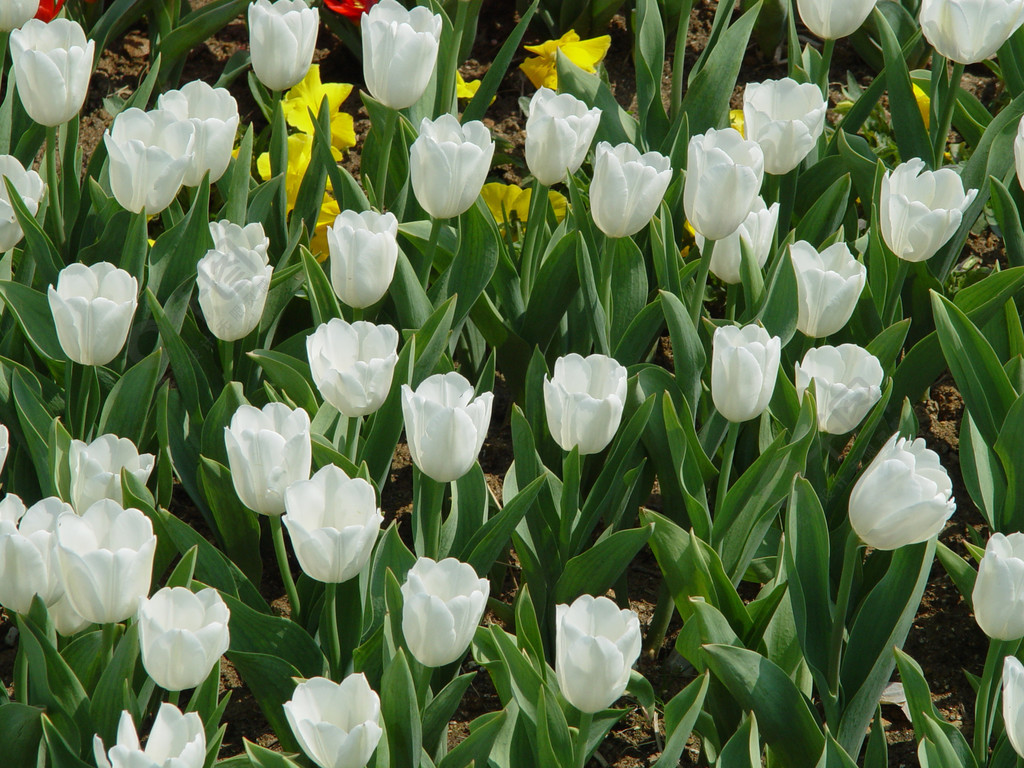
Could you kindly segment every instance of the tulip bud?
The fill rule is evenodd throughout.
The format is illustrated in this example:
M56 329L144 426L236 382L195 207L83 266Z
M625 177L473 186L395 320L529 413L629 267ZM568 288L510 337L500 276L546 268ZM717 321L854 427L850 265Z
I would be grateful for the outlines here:
M875 7L876 0L797 0L797 8L801 21L815 35L820 38L833 40L848 36L859 29Z
M118 503L104 498L79 515L67 511L58 517L56 534L57 556L62 583L71 605L78 614L93 623L108 624L122 621L136 614L139 600L149 593L156 542L151 521L138 509L131 508L123 509Z
M1007 736L1014 750L1019 756L1024 757L1024 666L1015 656L1007 655L1004 660L1002 679L1002 713Z
M462 125L452 114L444 113L434 121L424 118L420 125L420 134L411 147L410 170L412 187L417 200L427 213L434 218L445 219L457 216L469 209L479 196L488 173L495 146L488 129L479 121L470 121Z
M179 90L168 91L160 96L157 103L159 109L168 111L180 121L190 122L194 127L195 135L193 160L185 175L184 186L197 187L202 181L205 174L209 171L211 184L217 182L224 174L230 162L239 119L237 102L226 89L213 87L202 81L196 80L188 83Z
M231 613L216 589L207 588L195 593L183 587L165 587L140 603L138 617L140 650L144 667L148 675L162 688L169 691L179 691L198 687L208 676L215 663L229 649L230 637L228 623Z
M330 257L331 283L338 298L348 306L360 309L373 305L383 297L391 284L398 258L397 232L399 223L392 213L360 212L347 210L341 212L327 232Z
M408 572L406 581L401 588L403 599L403 613L402 628L408 649L421 664L428 667L440 667L456 661L465 654L484 612L490 588L488 578L478 578L472 566L449 557L438 562L421 556Z
M583 713L594 714L611 706L624 692L630 677L631 668L638 658L641 648L640 620L634 610L622 610L609 598L583 594L570 605L562 604L556 606L556 633L555 670L559 688L566 700Z
M770 208L766 206L762 197L758 196L754 201L751 211L734 233L716 242L710 262L710 271L719 279L728 284L739 284L742 280L742 249L744 244L755 260L759 268L763 267L771 251L779 214L779 204L774 202ZM703 252L706 240L700 233L695 233L695 241L699 251Z
M923 35L936 51L946 58L965 65L980 62L993 56L998 50L1024 22L1024 0L922 0L919 12L919 21Z
M747 140L733 128L727 128L722 130L708 129L707 133L690 138L688 149L687 173L684 188L684 208L688 219L696 231L709 240L720 240L733 234L750 213L761 186L764 167L764 154L756 142Z
M808 350L801 363L796 363L795 384L800 401L813 380L815 387L818 429L822 432L839 435L848 433L857 427L881 397L881 385L884 375L880 362L865 349L854 344L843 344L837 347L825 346Z
M362 478L349 478L343 470L334 465L325 465L309 479L293 483L284 491L286 512L282 521L289 532L298 561L304 572L314 580L326 583L342 583L357 576L367 564L377 537L383 517L377 503L373 486Z
M319 26L319 9L309 7L304 0L257 0L248 7L248 21L250 37L250 51L253 70L260 82L271 91L284 91L296 85L304 79L312 62Z
M35 215L45 191L45 186L39 174L33 170L26 170L13 155L0 155L0 177L8 179L17 191L29 213ZM10 250L23 238L23 232L10 199L6 185L0 180L0 253Z
M578 446L581 456L601 452L611 442L620 423L627 392L627 370L614 359L600 354L593 354L585 358L573 353L556 360L552 380L544 380L544 399L549 431L560 447L567 452Z
M952 494L952 484L936 453L927 448L923 439L909 441L894 434L885 444L858 480L849 498L849 515L852 528L864 543L877 549L890 550L928 540L940 532L956 507Z
M5 0L0 6L0 32L9 32L24 25L28 21L34 18L38 10L40 0Z
M11 613L25 614L29 611L34 597L38 596L48 607L57 602L64 594L55 555L55 535L58 517L65 512L72 512L71 507L56 497L45 498L27 509L19 497L8 493L0 503L0 603Z
M121 474L126 471L136 478L143 486L147 482L154 465L154 456L150 454L140 454L131 439L118 437L112 434L103 434L88 444L79 440L72 440L69 453L72 504L76 510L85 510L101 499L108 498L121 504L123 500Z
M48 298L58 337L65 355L74 362L84 365L105 365L115 358L124 346L137 305L138 280L127 272L107 262L100 262L89 266L79 263L70 264L59 272L56 287L49 285Z
M993 640L1013 641L1024 637L1024 533L1013 533L1008 536L995 532L988 541L979 569L972 595L972 601L976 620L980 628Z
M1018 183L1024 187L1024 117L1022 117L1018 124L1017 134L1014 143L1014 150L1015 164Z
M823 131L827 105L818 86L812 83L798 83L789 77L781 79L747 84L745 88L743 111L746 138L759 143L764 155L764 171L778 175L787 173L797 167L815 146Z
M759 416L768 406L774 391L781 357L781 338L771 335L763 328L754 324L742 327L732 326L722 326L716 329L713 338L712 361L712 397L716 409L730 422L743 422Z
M606 142L600 142L597 147L593 178L590 187L591 213L598 228L609 237L628 237L641 230L657 212L672 177L670 159L656 152L641 154L632 144L623 143L614 147Z
M436 63L442 26L441 15L433 14L425 7L418 7L408 10L395 0L381 0L363 16L360 24L361 32L364 81L373 98L393 109L404 109L418 101L427 88Z
M263 314L273 271L268 262L267 249L269 242L260 224L250 224L244 228L226 221L210 224L214 245L197 264L197 282L200 306L210 331L217 338L226 341L234 341L245 337L258 326Z
M390 325L377 325L359 320L351 325L341 319L335 318L318 327L314 333L307 337L306 348L313 380L324 399L349 418L373 413L381 407L389 394L397 360L398 331Z
M526 128L525 155L530 172L542 185L551 186L562 181L577 171L585 159L600 122L601 111L598 107L588 109L585 103L568 93L557 94L551 89L542 87L535 93L530 102Z
M276 516L285 513L284 491L292 483L309 478L311 463L310 420L303 408L290 409L282 403L269 403L261 410L249 405L242 405L237 409L224 433L229 465L235 490L243 504L257 513Z
M951 167L928 172L922 159L914 158L883 174L879 207L879 218L882 237L890 249L900 258L910 262L919 262L931 258L952 236L960 226L963 214L975 198L977 190L970 190L965 194L960 176Z
M458 479L469 471L481 450L490 421L494 394L486 391L475 398L473 386L457 372L429 376L413 391L408 385L402 384L402 405L409 451L413 462L424 474L438 482L450 482Z
M2 472L5 465L9 450L9 429L4 425L0 424L0 472Z
M134 108L130 108L117 115L112 126L104 135L104 141L109 157L110 190L121 206L135 214L145 210L148 215L160 213L171 204L181 187L187 173L194 162L195 128L191 122L179 120L173 113L160 109L147 112Z
M320 768L362 768L368 763L382 736L379 695L370 688L364 673L349 674L340 684L322 677L315 677L298 684L289 700L283 706L287 720L303 752Z
M93 66L95 42L87 39L84 31L78 23L69 19L59 18L46 23L33 18L11 32L9 42L13 69L17 85L18 94L27 113L33 121L47 127L59 126L77 116L85 101Z
M180 768L203 768L206 755L206 738L201 718L195 711L184 714L172 704L164 702L160 705L144 750L142 747L130 713L126 710L122 712L118 727L116 744L105 755L105 748L102 740L98 735L94 736L93 744L96 763L99 768L139 768L153 766Z
M867 268L855 259L846 243L838 242L819 252L807 241L798 241L790 245L790 255L796 279L798 306L797 328L808 337L814 338L825 337L842 329L850 319L866 282Z

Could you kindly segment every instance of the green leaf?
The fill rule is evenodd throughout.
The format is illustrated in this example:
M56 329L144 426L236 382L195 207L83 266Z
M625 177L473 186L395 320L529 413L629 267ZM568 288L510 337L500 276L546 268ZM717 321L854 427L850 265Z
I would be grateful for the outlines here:
M57 363L66 359L58 339L52 315L46 295L27 286L12 281L0 281L0 297L11 311L19 327L35 351L45 360Z
M262 576L262 561L259 548L260 528L257 515L243 505L234 491L230 470L220 463L201 455L198 470L198 479L223 541L226 554L242 571L252 583L259 584Z
M5 755L14 765L29 766L35 764L42 734L41 709L16 702L6 702L0 706L0 741L4 746Z
M974 587L978 572L972 567L970 563L943 543L938 541L936 552L937 558L959 591L969 611L973 611L972 599Z
M165 304L171 293L186 281L195 281L197 263L213 245L209 227L209 180L205 179L197 189L193 203L185 217L181 221L158 237L150 253L147 292L152 292L156 298Z
M593 546L568 561L555 587L554 599L557 604L569 603L582 594L603 595L616 581L651 537L655 525L650 524L640 528L621 530L601 539Z
M416 689L404 649L400 649L384 670L381 686L381 713L385 726L388 747L392 760L392 765L413 767L418 766L422 743L421 734L421 721L417 715L418 709Z
M24 236L25 255L32 257L43 281L52 284L57 281L58 273L65 266L53 243L45 233L36 219L28 210L18 191L6 176L3 180L6 186L7 198Z
M565 716L557 702L545 689L541 687L537 709L537 725L538 757L541 765L556 766L567 766L572 764L573 743Z
M705 673L691 682L670 700L665 704L664 715L666 739L662 754L654 768L676 768L699 716L709 687L710 673Z
M105 667L91 698L90 715L95 732L108 744L114 744L119 719L123 710L134 709L133 694L130 687L126 682L132 680L139 654L138 623L133 623L127 629L116 645L111 661Z
M454 715L467 689L475 677L477 672L473 672L457 676L442 689L425 707L422 718L422 741L430 751L434 749L440 744L441 739L445 739L445 746L447 746L447 727L449 722Z
M472 566L478 574L487 574L500 555L508 548L509 538L516 527L531 508L535 498L546 481L546 477L542 476L535 479L507 502L499 513L490 518L473 536L463 549L466 554L464 561Z
M313 379L308 362L273 350L259 349L248 353L249 357L255 360L264 370L269 380L291 398L297 406L301 407L309 413L316 413L318 409L316 398L309 383Z
M301 677L309 678L324 674L326 660L319 646L299 624L288 619L273 616L257 611L230 595L222 592L222 596L231 612L229 624L232 652L258 653L275 656L295 666Z
M492 753L492 747L503 729L508 718L508 712L504 709L498 712L492 712L482 715L474 720L469 726L470 734L438 763L438 768L469 768L474 765L479 766L485 766Z
M302 263L305 271L307 288L315 327L327 322L331 319L342 317L341 309L329 279L321 266L304 246L301 250Z
M251 742L247 739L243 739L246 755L251 762L253 768L300 768L299 764L281 753L269 750Z
M673 355L685 363L677 368L676 375L681 390L692 412L696 410L699 403L701 391L701 377L706 364L706 354L697 331L683 303L677 296L665 291L661 291L662 306L672 342Z
M850 174L845 174L836 181L820 196L815 198L813 203L802 217L796 227L795 240L806 240L817 248L841 226L846 214L847 205L852 186ZM784 253L784 258L788 258L788 248Z
M272 654L237 651L228 651L227 656L249 688L283 748L291 752L298 752L300 748L292 732L283 710L283 704L291 698L296 684L293 678L302 678L301 673L284 659ZM235 639L232 630L232 645Z
M185 404L191 414L201 414L206 412L212 404L213 399L208 380L192 352L187 346L168 318L155 294L147 287L145 293L147 302L157 324L163 346L167 350L175 377L175 381Z
M933 158L929 136L916 102L908 68L897 39L885 15L876 8L872 15L879 33L885 64L885 80L890 99L892 121L901 158L905 161L915 157L921 157L930 168Z
M744 710L752 710L757 717L764 737L781 765L787 768L804 768L815 765L824 746L824 737L817 719L805 699L784 671L769 660L752 651L727 645L707 645L704 649L709 667L714 675L722 682Z
M155 393L160 367L161 352L155 351L131 367L116 383L105 400L101 412L97 433L110 433L131 439L136 445L142 444L149 411L148 405L155 400Z

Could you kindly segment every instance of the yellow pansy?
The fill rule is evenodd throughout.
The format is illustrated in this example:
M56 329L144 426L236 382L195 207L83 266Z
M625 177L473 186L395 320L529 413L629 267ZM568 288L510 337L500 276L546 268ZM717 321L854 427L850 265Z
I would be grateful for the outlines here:
M285 174L285 181L287 205L287 210L291 211L294 207L302 181L311 161L315 139L307 133L299 133L288 136L288 162ZM272 177L270 157L269 153L263 153L257 159L257 170L261 178L266 181ZM332 146L332 154L335 160L341 160L341 152Z
M356 145L353 115L339 111L342 104L352 91L353 85L344 83L321 83L319 65L312 65L304 79L287 92L281 104L287 124L304 133L313 134L315 129L309 113L318 114L323 100L327 99L331 122L332 145L340 151Z
M470 100L475 96L480 87L482 81L479 79L466 81L460 73L456 71L456 91L458 99Z
M603 60L611 44L611 37L606 35L582 41L574 30L570 30L557 40L549 40L535 46L524 46L525 50L538 55L526 59L520 66L535 87L557 88L557 54L559 50L575 65L590 73L596 72L596 65Z
M492 182L484 185L481 192L482 198L495 219L499 224L516 222L523 223L528 219L532 189L524 189L515 185ZM566 197L558 192L548 190L549 202L554 212L557 221L562 221L566 215L568 204Z
M926 130L930 127L930 99L928 94L921 88L917 84L913 84L913 93Z
M743 109L731 109L729 112L729 120L730 126L741 134L745 139L745 121Z

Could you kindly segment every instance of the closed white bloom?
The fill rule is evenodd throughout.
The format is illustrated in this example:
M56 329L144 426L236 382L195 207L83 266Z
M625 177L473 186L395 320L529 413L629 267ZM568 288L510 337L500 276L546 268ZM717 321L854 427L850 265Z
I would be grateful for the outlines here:
M392 213L362 212L347 210L341 212L327 232L330 260L330 274L332 286L339 299L348 306L361 309L373 305L385 295L393 278L398 256L397 232L399 223Z
M965 65L980 62L993 56L1024 21L1024 0L922 0L919 13L919 22L925 38L942 56Z
M960 226L963 214L975 198L977 190L970 190L965 193L960 176L951 167L927 172L923 159L913 158L882 175L879 214L881 233L886 244L900 258L914 263L930 259L952 236Z
M0 32L9 32L21 26L34 17L38 13L39 0L4 0L0 5Z
M529 170L538 181L549 187L564 180L579 169L585 159L600 122L601 112L599 108L588 108L585 103L568 93L557 94L551 89L542 87L537 90L530 102L526 128L525 154Z
M92 622L84 618L73 608L65 592L53 605L48 607L49 616L57 633L64 637L70 637L90 626Z
M600 354L593 354L585 358L573 353L555 360L553 378L544 380L544 399L548 427L554 439L563 450L569 451L578 446L581 456L600 452L611 442L620 423L627 391L627 370L614 359Z
M779 206L777 202L767 207L762 197L758 196L754 201L751 211L734 233L716 242L712 255L709 271L725 283L738 285L742 280L742 247L746 247L754 258L759 268L763 267L770 254L779 214ZM706 240L700 233L695 233L695 241L699 251L703 251Z
M284 491L292 483L309 478L312 457L309 416L303 408L291 409L281 403L269 403L261 409L248 405L242 405L237 409L224 433L229 466L235 491L245 506L258 513L268 515L281 515L285 512Z
M488 173L495 146L489 131L481 121L470 121L461 125L455 116L445 112L434 121L424 117L419 128L419 135L411 147L410 168L412 188L418 202L430 216L440 219L452 218L461 214L470 208L479 196Z
M5 465L9 450L9 429L4 425L0 424L0 472L2 472Z
M129 438L120 438L112 434L105 434L88 443L78 440L72 440L69 452L69 459L72 503L75 509L83 511L100 499L109 498L121 504L123 500L121 477L123 472L127 472L144 485L148 480L154 465L154 456L150 454L140 454L134 443Z
M657 152L640 153L630 142L613 146L607 142L600 142L597 147L593 178L590 187L591 213L599 229L609 237L628 237L641 230L657 212L672 177L670 159Z
M180 120L170 111L161 109L145 112L136 108L129 108L116 116L111 127L103 136L109 159L109 171L111 191L121 206L135 214L145 210L148 215L160 213L174 200L194 162L195 128L191 122Z
M93 65L95 42L87 39L84 30L77 22L64 18L56 18L48 23L33 18L11 32L9 42L13 70L17 84L18 94L26 111L33 121L47 127L59 126L77 116L85 101Z
M13 155L0 155L0 176L10 181L30 214L35 215L45 192L45 186L39 174L33 170L26 170ZM23 232L10 199L6 185L0 180L0 253L13 248L23 238Z
M96 763L99 768L203 768L206 754L206 740L202 720L196 711L184 714L172 704L164 702L160 706L143 750L130 713L126 710L122 712L118 727L116 744L105 753L105 746L98 735L94 736L93 744Z
M360 23L364 80L371 95L378 101L394 109L403 109L417 102L428 86L436 62L442 26L441 15L433 14L425 7L416 7L408 10L395 0L382 0L363 15Z
M812 83L800 83L788 77L782 79L746 84L743 105L745 136L760 145L764 155L764 170L771 174L784 174L794 169L812 150L823 131L827 105L818 86Z
M74 362L84 365L105 365L115 358L124 346L137 305L138 282L128 272L107 262L100 262L89 266L75 262L59 271L56 288L51 284L48 289L48 299L60 343L65 355Z
M825 337L842 329L850 319L866 282L867 271L865 266L855 258L845 242L838 242L819 252L807 241L797 241L790 245L790 255L796 279L798 307L797 327L804 334L813 338Z
M1017 640L1024 636L1024 533L1012 533L1007 536L997 532L993 534L986 545L985 554L981 561L972 596L975 618L979 626L990 638L1007 641Z
M1002 713L1008 739L1018 755L1024 757L1024 665L1012 655L1007 655L1004 660L1002 679Z
M11 613L27 614L34 597L39 596L46 606L51 606L63 596L64 592L55 555L55 537L58 517L63 513L71 511L71 507L56 497L45 498L27 509L19 496L8 493L0 503L0 604Z
M1024 188L1024 117L1022 117L1019 123L1016 137L1014 143L1014 150L1015 164L1018 182Z
M197 281L199 303L208 326L215 337L225 341L234 341L245 337L258 326L263 314L273 272L267 254L268 241L259 223L242 227L225 221L210 224L215 246L197 263Z
M611 706L624 692L629 680L631 669L641 650L640 620L634 610L620 609L610 598L581 595L571 605L561 604L556 606L556 637L555 670L559 688L566 700L583 713L594 714Z
M687 173L684 188L684 210L691 224L704 238L717 241L730 236L746 220L760 191L764 169L764 156L760 146L756 142L745 139L735 129L727 128L722 130L708 129L707 133L691 137L688 147Z
M381 407L389 394L397 361L398 332L392 325L376 325L361 320L350 324L338 317L318 327L307 339L306 346L313 381L323 398L347 417L363 416L374 412Z
M172 113L178 120L191 122L195 130L193 161L185 174L184 185L191 187L198 186L206 173L210 173L210 184L215 183L223 176L230 162L239 119L237 102L227 89L215 88L199 79L188 83L179 90L174 90L161 94L157 102L158 108Z
M401 590L403 597L403 617L402 630L409 650L420 663L429 667L440 667L458 660L465 654L484 612L490 588L488 578L479 578L472 566L449 557L438 562L421 556L409 571Z
M108 624L122 621L136 614L139 599L149 594L156 541L151 522L140 510L132 508L123 509L118 503L107 498L97 502L79 515L71 512L61 514L57 522L57 559L63 585L71 605L78 614L93 623Z
M281 91L289 89L304 79L312 62L319 26L319 9L309 7L304 0L257 0L249 6L248 15L251 60L254 72L262 84L272 91Z
M801 20L808 29L819 38L835 40L850 35L859 29L875 7L876 0L797 0L797 9Z
M781 358L781 339L776 336L770 336L764 328L757 325L741 326L722 326L716 329L713 337L711 390L715 408L730 422L743 422L759 416L768 406L774 390Z
M474 398L474 388L464 377L455 372L429 376L413 391L408 385L402 384L402 402L407 441L412 461L425 474L437 482L450 482L462 477L473 465L482 447L489 426L494 395L488 391Z
M910 441L893 434L858 480L849 498L849 516L852 527L864 543L877 549L889 550L926 541L939 533L956 508L952 493L952 483L935 452L927 448L922 438Z
M795 385L800 401L813 380L815 388L818 427L821 432L840 435L848 433L858 426L881 397L881 385L884 375L880 362L865 349L854 344L843 344L837 347L824 346L808 350L801 362L796 364Z
M183 587L165 587L140 603L138 615L139 639L142 661L148 675L162 688L169 691L179 691L197 687L208 677L215 663L228 650L230 643L229 621L230 610L216 589L207 588L195 593Z
M323 467L308 480L296 482L286 489L283 522L289 533L296 556L303 571L313 579L326 583L340 583L356 577L367 564L383 520L373 486L362 478L351 478L340 468L331 464Z
M320 768L362 768L368 763L383 734L380 724L380 698L372 689L363 673L354 673L337 683L322 677L315 677L298 684L289 700L282 706L289 724L304 753Z

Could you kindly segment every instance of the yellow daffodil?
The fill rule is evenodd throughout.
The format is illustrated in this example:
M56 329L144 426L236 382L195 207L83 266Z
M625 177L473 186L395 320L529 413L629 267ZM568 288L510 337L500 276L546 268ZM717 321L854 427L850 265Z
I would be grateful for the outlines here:
M481 194L485 203L495 219L500 224L506 224L516 221L523 223L527 221L532 193L532 189L524 189L515 185L493 182L484 185ZM566 215L568 204L566 197L558 192L549 190L548 194L549 202L554 212L557 221L562 221Z
M319 65L314 64L310 68L305 78L286 93L285 97L282 101L282 108L287 124L304 133L313 134L315 129L309 113L318 114L323 100L327 99L331 120L332 144L336 150L342 151L355 145L356 141L353 116L340 110L342 104L352 91L353 85L344 83L321 83Z
M557 52L561 51L572 63L590 73L596 72L596 67L604 58L610 46L611 38L606 35L582 41L574 30L570 30L557 40L549 40L535 46L524 46L525 50L538 55L526 59L520 66L535 87L557 88Z
M928 94L921 88L917 84L913 84L913 92L918 108L923 120L926 129L930 128L930 99Z
M298 133L288 136L288 161L285 177L287 208L288 212L294 208L301 184L310 163L315 144L313 136L305 133ZM257 170L261 178L265 181L272 177L270 157L269 153L263 153L257 159ZM332 146L332 154L335 160L341 160L341 152Z
M470 100L475 96L480 87L482 81L478 79L466 81L460 73L456 71L456 91L458 99Z
M742 109L731 109L729 112L729 122L731 127L745 137L745 124L744 113Z
M329 195L326 194L319 214L317 224L309 245L310 250L318 262L324 261L329 254L329 247L327 237L327 231L334 223L336 219L340 214L340 207L337 201Z

